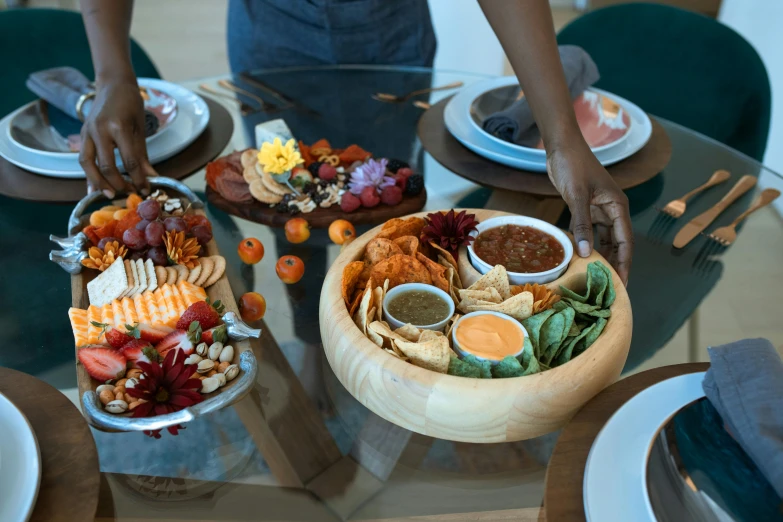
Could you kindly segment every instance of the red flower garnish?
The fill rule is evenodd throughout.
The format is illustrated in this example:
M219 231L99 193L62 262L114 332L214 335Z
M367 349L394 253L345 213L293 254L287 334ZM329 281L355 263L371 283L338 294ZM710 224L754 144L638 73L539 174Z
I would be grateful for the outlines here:
M126 392L132 397L146 401L133 410L133 417L147 417L167 414L179 411L202 401L204 397L198 392L202 385L199 379L191 378L198 365L189 365L183 364L187 357L182 349L170 350L162 364L150 363L140 361L136 363L144 373L144 378L139 380L138 384L132 388L128 388ZM172 426L167 429L172 435L176 435L178 429L185 429L181 426ZM160 430L144 432L156 438L160 438Z
M477 221L474 214L468 214L463 210L457 215L453 209L448 212L439 212L428 214L425 218L427 225L422 229L421 240L425 243L433 242L451 253L456 260L458 249L462 246L467 246L475 239L469 234L476 230Z

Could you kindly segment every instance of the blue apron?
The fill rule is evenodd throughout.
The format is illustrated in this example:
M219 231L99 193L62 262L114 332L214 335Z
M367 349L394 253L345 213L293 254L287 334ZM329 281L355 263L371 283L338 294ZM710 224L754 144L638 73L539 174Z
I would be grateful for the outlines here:
M227 27L228 53L232 73L280 67L355 64L431 66L437 48L427 0L230 0Z

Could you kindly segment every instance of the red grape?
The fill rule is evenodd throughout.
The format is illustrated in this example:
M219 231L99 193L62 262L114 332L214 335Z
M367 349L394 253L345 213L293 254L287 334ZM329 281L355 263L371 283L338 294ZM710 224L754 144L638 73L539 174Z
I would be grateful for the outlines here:
M146 252L145 250L139 250L137 251L133 251L130 257L130 259L135 261L136 260L145 258Z
M102 250L104 249L107 243L116 241L119 242L118 238L112 237L106 237L101 239L97 246Z
M144 219L138 223L135 227L137 229L143 231L145 230L147 226L151 221L149 220Z
M142 219L146 219L152 221L158 218L160 214L160 204L156 200L152 200L148 199L139 204L136 210L138 214Z
M163 244L164 240L165 229L163 224L158 221L151 221L145 230L145 237L148 245L155 247Z
M163 246L156 246L149 249L146 255L148 259L152 260L154 265L161 266L167 266L168 262L166 250Z
M187 231L187 225L183 218L177 217L170 217L164 220L164 224L166 231L173 231L180 232Z
M206 245L212 238L212 234L209 229L205 226L201 225L197 225L192 228L190 232L197 240L201 245Z
M134 228L126 230L123 234L123 243L129 248L133 250L140 250L147 246L145 235L143 232Z

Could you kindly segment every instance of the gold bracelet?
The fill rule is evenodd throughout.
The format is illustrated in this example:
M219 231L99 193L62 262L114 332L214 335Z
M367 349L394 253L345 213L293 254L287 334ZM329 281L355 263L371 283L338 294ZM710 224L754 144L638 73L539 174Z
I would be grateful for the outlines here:
M96 97L96 92L92 91L81 95L78 100L76 104L76 111L78 118L81 122L84 122L84 116L82 111L84 103L88 100L92 99Z

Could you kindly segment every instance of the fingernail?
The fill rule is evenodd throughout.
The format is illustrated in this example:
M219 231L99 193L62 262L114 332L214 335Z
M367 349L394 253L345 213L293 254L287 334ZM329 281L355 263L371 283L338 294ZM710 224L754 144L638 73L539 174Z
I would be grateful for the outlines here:
M578 250L580 257L588 257L590 254L590 246L589 242L585 240L581 240L578 244Z
M115 192L109 189L105 189L102 191L105 196L110 199L115 197Z

